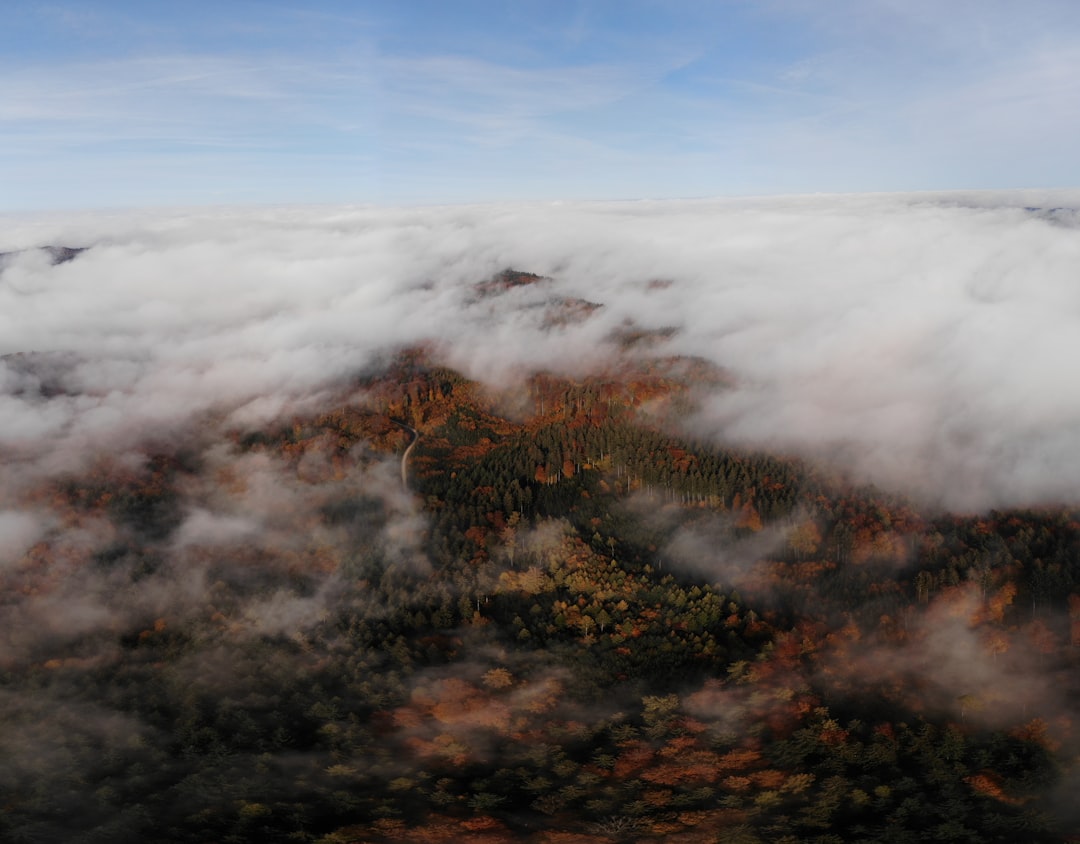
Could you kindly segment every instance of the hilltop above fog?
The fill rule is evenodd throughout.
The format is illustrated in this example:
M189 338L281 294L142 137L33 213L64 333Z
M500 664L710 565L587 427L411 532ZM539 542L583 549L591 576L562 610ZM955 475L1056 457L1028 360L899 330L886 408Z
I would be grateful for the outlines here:
M39 218L10 226L10 249L75 244L94 248L58 266L29 256L10 263L0 280L0 354L58 352L80 358L73 375L90 398L33 408L24 400L6 399L0 443L23 452L81 453L85 442L123 430L121 440L168 427L195 412L268 415L309 398L390 350L433 343L449 365L495 386L537 369L580 375L607 364L613 337L627 344L647 342L655 353L699 357L732 374L732 385L704 402L688 424L703 437L828 460L864 480L950 507L973 508L1058 501L1071 496L1079 473L1080 397L1063 388L1075 350L1077 234L1066 195L1019 192L815 197L706 201L473 206L424 209L335 208L240 210ZM530 283L497 281L509 266Z

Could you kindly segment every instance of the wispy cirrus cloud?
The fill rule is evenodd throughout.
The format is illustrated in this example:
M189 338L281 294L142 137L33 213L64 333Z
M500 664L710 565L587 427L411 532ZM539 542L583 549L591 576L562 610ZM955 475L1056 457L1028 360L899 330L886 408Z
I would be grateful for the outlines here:
M446 55L417 58L389 57L378 64L388 102L386 108L389 114L406 117L419 117L480 130L479 140L489 143L507 136L547 130L551 121L563 116L611 105L628 96L663 72L655 69L650 75L629 66L601 65L570 67L526 68L502 66L468 57Z
M98 135L126 136L191 137L206 129L210 135L224 135L246 130L265 144L274 142L267 129L303 115L311 120L324 110L329 123L329 108L347 96L356 107L373 84L362 68L261 59L199 55L174 55L79 63L57 67L30 68L0 80L0 124L25 131L58 124L92 129Z
M1080 49L1080 12L1064 0L961 2L944 6L927 2L770 0L760 3L686 4L661 12L651 3L544 7L528 3L494 10L335 5L308 11L275 4L202 8L187 17L160 10L132 15L91 3L82 29L62 12L12 15L6 60L0 60L0 150L9 207L131 202L284 201L452 201L512 198L587 198L1073 184L1080 178L1069 142L1077 133L1075 66Z

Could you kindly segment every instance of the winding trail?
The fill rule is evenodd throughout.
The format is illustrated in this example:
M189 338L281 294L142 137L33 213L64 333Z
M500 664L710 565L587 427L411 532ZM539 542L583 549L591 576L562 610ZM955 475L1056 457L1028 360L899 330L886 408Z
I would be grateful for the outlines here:
M403 488L407 493L408 489L407 472L408 459L412 450L420 438L419 432L411 426L395 419L390 420L394 424L412 433L412 440L406 449L402 456L401 465L401 475Z

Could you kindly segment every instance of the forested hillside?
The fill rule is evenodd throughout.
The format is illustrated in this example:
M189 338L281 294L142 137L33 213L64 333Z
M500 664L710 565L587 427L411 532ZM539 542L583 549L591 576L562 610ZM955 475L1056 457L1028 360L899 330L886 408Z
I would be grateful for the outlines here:
M816 842L1055 842L1075 834L1076 679L1080 648L1080 519L1068 508L952 515L851 484L825 467L700 440L679 425L704 385L721 390L729 375L695 358L627 356L605 372L578 379L535 371L500 389L469 381L427 349L414 347L272 426L220 428L215 418L184 438L162 437L140 464L101 459L33 490L34 505L50 513L55 528L0 573L11 630L0 658L3 711L0 830L9 841L314 842ZM401 455L415 441L402 485Z

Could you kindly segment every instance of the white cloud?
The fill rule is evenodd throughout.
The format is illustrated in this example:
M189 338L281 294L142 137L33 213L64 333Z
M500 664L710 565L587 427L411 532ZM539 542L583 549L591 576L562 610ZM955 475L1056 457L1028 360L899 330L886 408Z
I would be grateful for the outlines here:
M177 530L174 540L175 544L180 547L197 544L210 546L235 544L251 538L259 529L259 525L251 519L239 516L216 514L201 508L192 511Z
M454 364L481 378L502 381L528 367L550 367L579 372L606 357L604 336L628 317L647 327L680 326L667 350L705 356L735 373L737 388L710 396L696 425L723 441L838 459L859 477L964 508L1074 498L1080 469L1080 398L1068 388L1080 310L1072 273L1080 254L1075 214L1025 212L1026 205L1059 206L1078 200L1076 195L1017 193L771 199L767 200L510 205L416 209L342 208L207 212L13 221L12 242L95 244L91 250L62 267L22 258L0 275L2 352L64 353L5 362L0 443L45 466L60 468L95 448L123 449L146 435L179 431L200 414L223 412L260 420L326 388L390 348L436 338ZM469 285L507 266L553 275L552 285L476 302ZM606 306L582 324L544 330L541 305L552 295L575 295ZM34 387L48 359L53 394ZM668 289L649 290L641 282L653 278L675 279Z
M14 563L41 538L47 528L47 520L43 520L39 515L19 510L0 510L0 570Z

